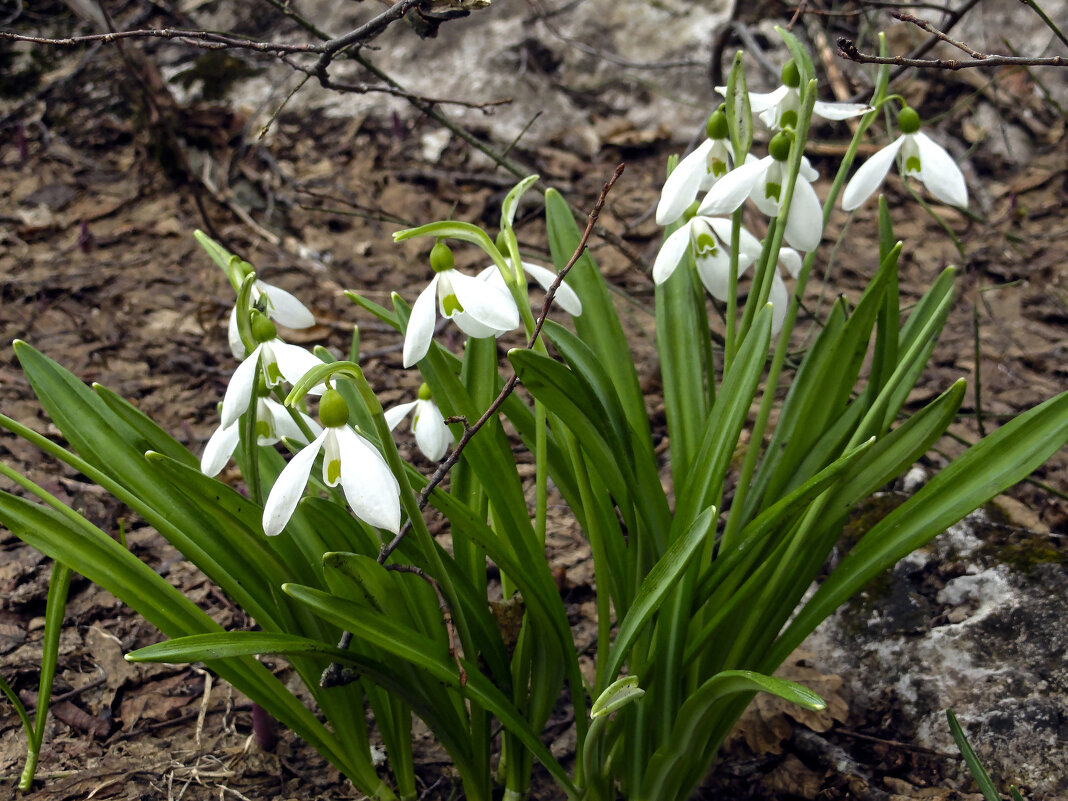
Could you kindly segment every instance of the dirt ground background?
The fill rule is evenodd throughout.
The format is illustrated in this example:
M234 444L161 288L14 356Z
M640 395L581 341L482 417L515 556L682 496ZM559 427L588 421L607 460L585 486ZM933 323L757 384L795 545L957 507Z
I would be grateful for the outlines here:
M101 382L136 403L197 454L217 424L216 408L234 366L224 340L231 289L190 235L201 227L256 265L262 277L289 289L310 304L320 324L289 339L346 351L353 321L359 321L366 370L386 405L409 397L417 380L400 369L400 339L354 308L340 293L349 287L385 304L394 289L412 300L428 277L425 243L391 244L392 230L449 216L496 228L500 202L515 180L420 115L333 117L317 112L283 113L263 141L247 125L249 111L210 94L210 76L188 100L168 108L186 164L214 163L211 173L185 170L146 123L144 96L113 47L66 51L0 47L0 340L25 339L87 381ZM899 88L926 118L942 115L937 128L969 148L966 168L975 216L938 209L963 245L962 257L942 229L907 196L896 176L886 183L897 232L906 242L901 274L903 303L916 298L947 263L959 267L958 299L935 356L910 403L921 404L958 378L981 379L981 395L970 391L953 433L972 442L978 437L977 399L985 428L1068 388L1067 146L1064 112L1035 89L1043 75L1008 71L978 77L960 72L913 76ZM359 797L312 750L284 732L270 754L252 744L249 702L196 668L126 664L121 655L160 636L108 594L76 578L67 614L55 702L33 800L157 798L342 799ZM772 710L761 710L734 743L701 797L804 799L963 798L959 758L914 747L893 709L864 709L836 695L836 677L809 677L840 704L833 728L819 733ZM652 335L653 286L647 270L661 236L651 218L666 157L684 146L690 132L605 126L592 156L580 155L563 140L522 141L514 152L579 207L589 207L617 162L628 164L601 221L625 246L594 242L596 260L615 286L658 414ZM0 442L2 458L80 509L107 532L125 524L132 549L226 626L248 621L169 546L101 491L43 461L31 447L6 435ZM5 531L0 531L0 672L32 704L38 667L49 564ZM806 307L817 317L838 292L855 298L874 269L874 203L858 212L843 246L832 254L831 242L847 223L844 213L832 218L821 252L825 280L814 282ZM1003 503L1009 518L992 536L1043 548L1044 560L1065 564L1068 501L1038 484L1023 484ZM592 613L592 577L581 542L562 515L549 543L555 563L565 570L568 609L577 626ZM0 355L0 408L39 431L52 432L9 351ZM0 705L0 796L11 798L25 749L16 717ZM64 4L41 2L11 21L13 28L58 35L78 26ZM439 752L428 748L419 767L429 799L454 797L450 776ZM825 128L810 156L823 175L831 174L845 141L843 129ZM1063 493L1068 487L1068 453L1062 450L1034 478ZM535 207L521 214L520 243L533 255L545 250ZM129 4L122 9L158 26L172 24L163 4ZM925 461L935 469L962 446L947 438ZM1027 163L1015 162L1009 130L1026 137ZM997 125L981 127L979 108L997 111ZM836 768L826 757L836 749L850 757ZM460 266L474 265L474 255L457 250ZM155 46L135 47L152 60ZM539 784L536 798L555 797Z

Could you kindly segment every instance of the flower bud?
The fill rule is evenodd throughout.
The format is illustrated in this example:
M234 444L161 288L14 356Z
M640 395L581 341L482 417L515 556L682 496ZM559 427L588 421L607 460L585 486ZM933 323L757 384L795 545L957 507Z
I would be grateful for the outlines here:
M919 115L913 108L906 106L900 110L897 121L899 129L905 134L915 134L921 127Z
M325 427L332 428L346 425L349 418L349 410L346 402L339 391L330 387L322 395L319 405L319 418Z
M447 271L454 268L454 259L450 248L444 242L439 240L432 248L429 259L432 269L438 273Z

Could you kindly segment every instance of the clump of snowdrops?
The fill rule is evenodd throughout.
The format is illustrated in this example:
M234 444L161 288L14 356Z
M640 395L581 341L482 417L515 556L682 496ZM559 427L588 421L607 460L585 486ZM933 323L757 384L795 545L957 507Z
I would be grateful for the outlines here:
M283 342L275 326L309 326L314 318L298 299L258 279L251 265L202 234L197 238L237 291L228 333L239 365L221 402L219 428L200 455L191 453L128 402L99 385L91 388L22 341L14 346L28 380L70 447L65 448L3 416L0 424L112 493L168 540L256 622L255 631L225 631L113 537L6 465L0 469L22 492L0 494L0 521L55 560L38 719L32 722L6 683L0 686L21 712L31 744L24 786L32 780L70 570L82 573L126 602L171 639L128 654L132 661L203 662L323 754L362 792L376 799L418 798L412 739L413 714L422 720L448 752L467 799L524 797L537 761L569 799L686 799L702 781L724 739L755 693L768 692L815 710L824 703L813 692L772 675L814 627L880 572L1031 471L1068 440L1068 394L1022 414L968 450L856 542L810 594L853 506L907 470L945 432L963 399L963 380L918 410L905 411L905 401L929 358L953 300L954 270L947 268L906 315L899 307L897 267L902 248L880 199L878 249L867 256L872 279L855 305L836 300L793 372L784 369L799 307L833 205L856 208L872 195L893 163L945 204L967 204L965 181L950 155L922 132L918 114L887 93L884 70L869 105L820 103L811 59L791 35L782 33L792 55L776 93L750 95L738 57L702 144L670 171L656 215L667 236L654 264L656 331L669 445L670 480L665 484L631 350L610 294L562 197L550 188L543 193L551 267L531 263L521 253L513 226L517 205L537 179L522 180L504 201L498 231L447 220L395 233L396 241L424 238L430 243L429 284L419 293L400 286L389 309L351 292L352 300L403 335L403 365L420 373L420 391L399 407L384 410L359 364L357 342L344 361ZM592 552L598 618L591 673L580 669L580 651L544 549L550 483L562 497ZM860 118L855 135L822 202L804 148L812 116ZM894 109L900 134L850 176L855 150L872 122ZM561 705L574 717L574 758L558 759L542 739L546 722ZM283 654L307 687L310 708L256 658ZM440 467L429 476L400 456L406 416L419 449ZM529 506L513 452L516 436L535 459L534 502ZM481 249L488 267L470 276L453 263L456 247ZM439 314L468 337L456 353L433 338ZM247 495L213 477L232 459L240 469ZM497 337L519 327L528 342L500 357ZM450 548L430 535L427 514L447 520ZM741 225L747 200L766 216L752 232ZM537 317L527 291L530 279L549 291ZM713 340L709 294L726 320L720 339ZM544 319L553 302L569 316L569 325ZM371 742L384 746L389 769L374 764ZM754 145L754 124L767 129L767 148ZM739 306L739 282L749 273L747 301Z

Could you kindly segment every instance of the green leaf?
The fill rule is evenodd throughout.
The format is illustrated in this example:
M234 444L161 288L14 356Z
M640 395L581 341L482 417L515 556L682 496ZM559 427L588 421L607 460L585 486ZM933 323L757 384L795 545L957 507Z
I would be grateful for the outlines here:
M645 691L638 686L639 679L635 676L626 676L617 680L608 686L593 703L590 712L591 719L595 719L609 714L644 696Z
M709 508L699 515L687 531L673 542L664 555L653 567L643 580L626 617L620 622L618 633L609 651L604 676L611 678L617 676L623 665L635 640L673 589L676 583L715 527L717 517L716 508ZM598 695L605 689L600 687Z
M156 451L192 468L199 468L199 459L151 419L128 401L102 385L94 383L91 388L107 405L110 409L141 437L141 443L134 446L142 452L150 450Z
M947 709L946 713L952 736L970 772L974 778L983 796L986 801L1001 801L1001 797L993 783L991 778L981 763L966 737L955 715L952 710Z

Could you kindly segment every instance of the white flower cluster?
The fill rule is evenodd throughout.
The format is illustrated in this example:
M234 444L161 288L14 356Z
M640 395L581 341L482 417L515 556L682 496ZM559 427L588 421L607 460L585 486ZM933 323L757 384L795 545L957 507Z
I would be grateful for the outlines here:
M773 133L766 157L760 158L748 153L743 163L734 165L725 110L722 106L710 116L706 128L707 138L677 165L666 180L656 211L656 222L663 227L682 222L666 239L654 260L653 277L657 286L667 280L688 255L692 256L702 285L716 300L726 301L729 292L732 222L728 217L748 199L767 217L779 217L786 180L785 172L801 104L799 71L792 60L782 70L783 85L769 94L749 93L750 108ZM916 175L937 199L956 206L967 205L967 191L962 174L949 154L919 130L919 117L907 106L897 117L903 135L863 164L843 191L843 208L856 209L876 191L897 155L903 176ZM802 156L786 220L780 222L787 247L780 248L778 266L795 279L802 264L801 253L816 250L823 236L823 208L812 184L819 176L807 159ZM737 261L739 277L761 257L762 243L745 228L741 228ZM872 111L871 105L815 102L813 113L826 119L842 120ZM773 305L773 331L779 331L785 318L788 296L782 277L775 271L769 299ZM715 88L725 96L727 87Z

